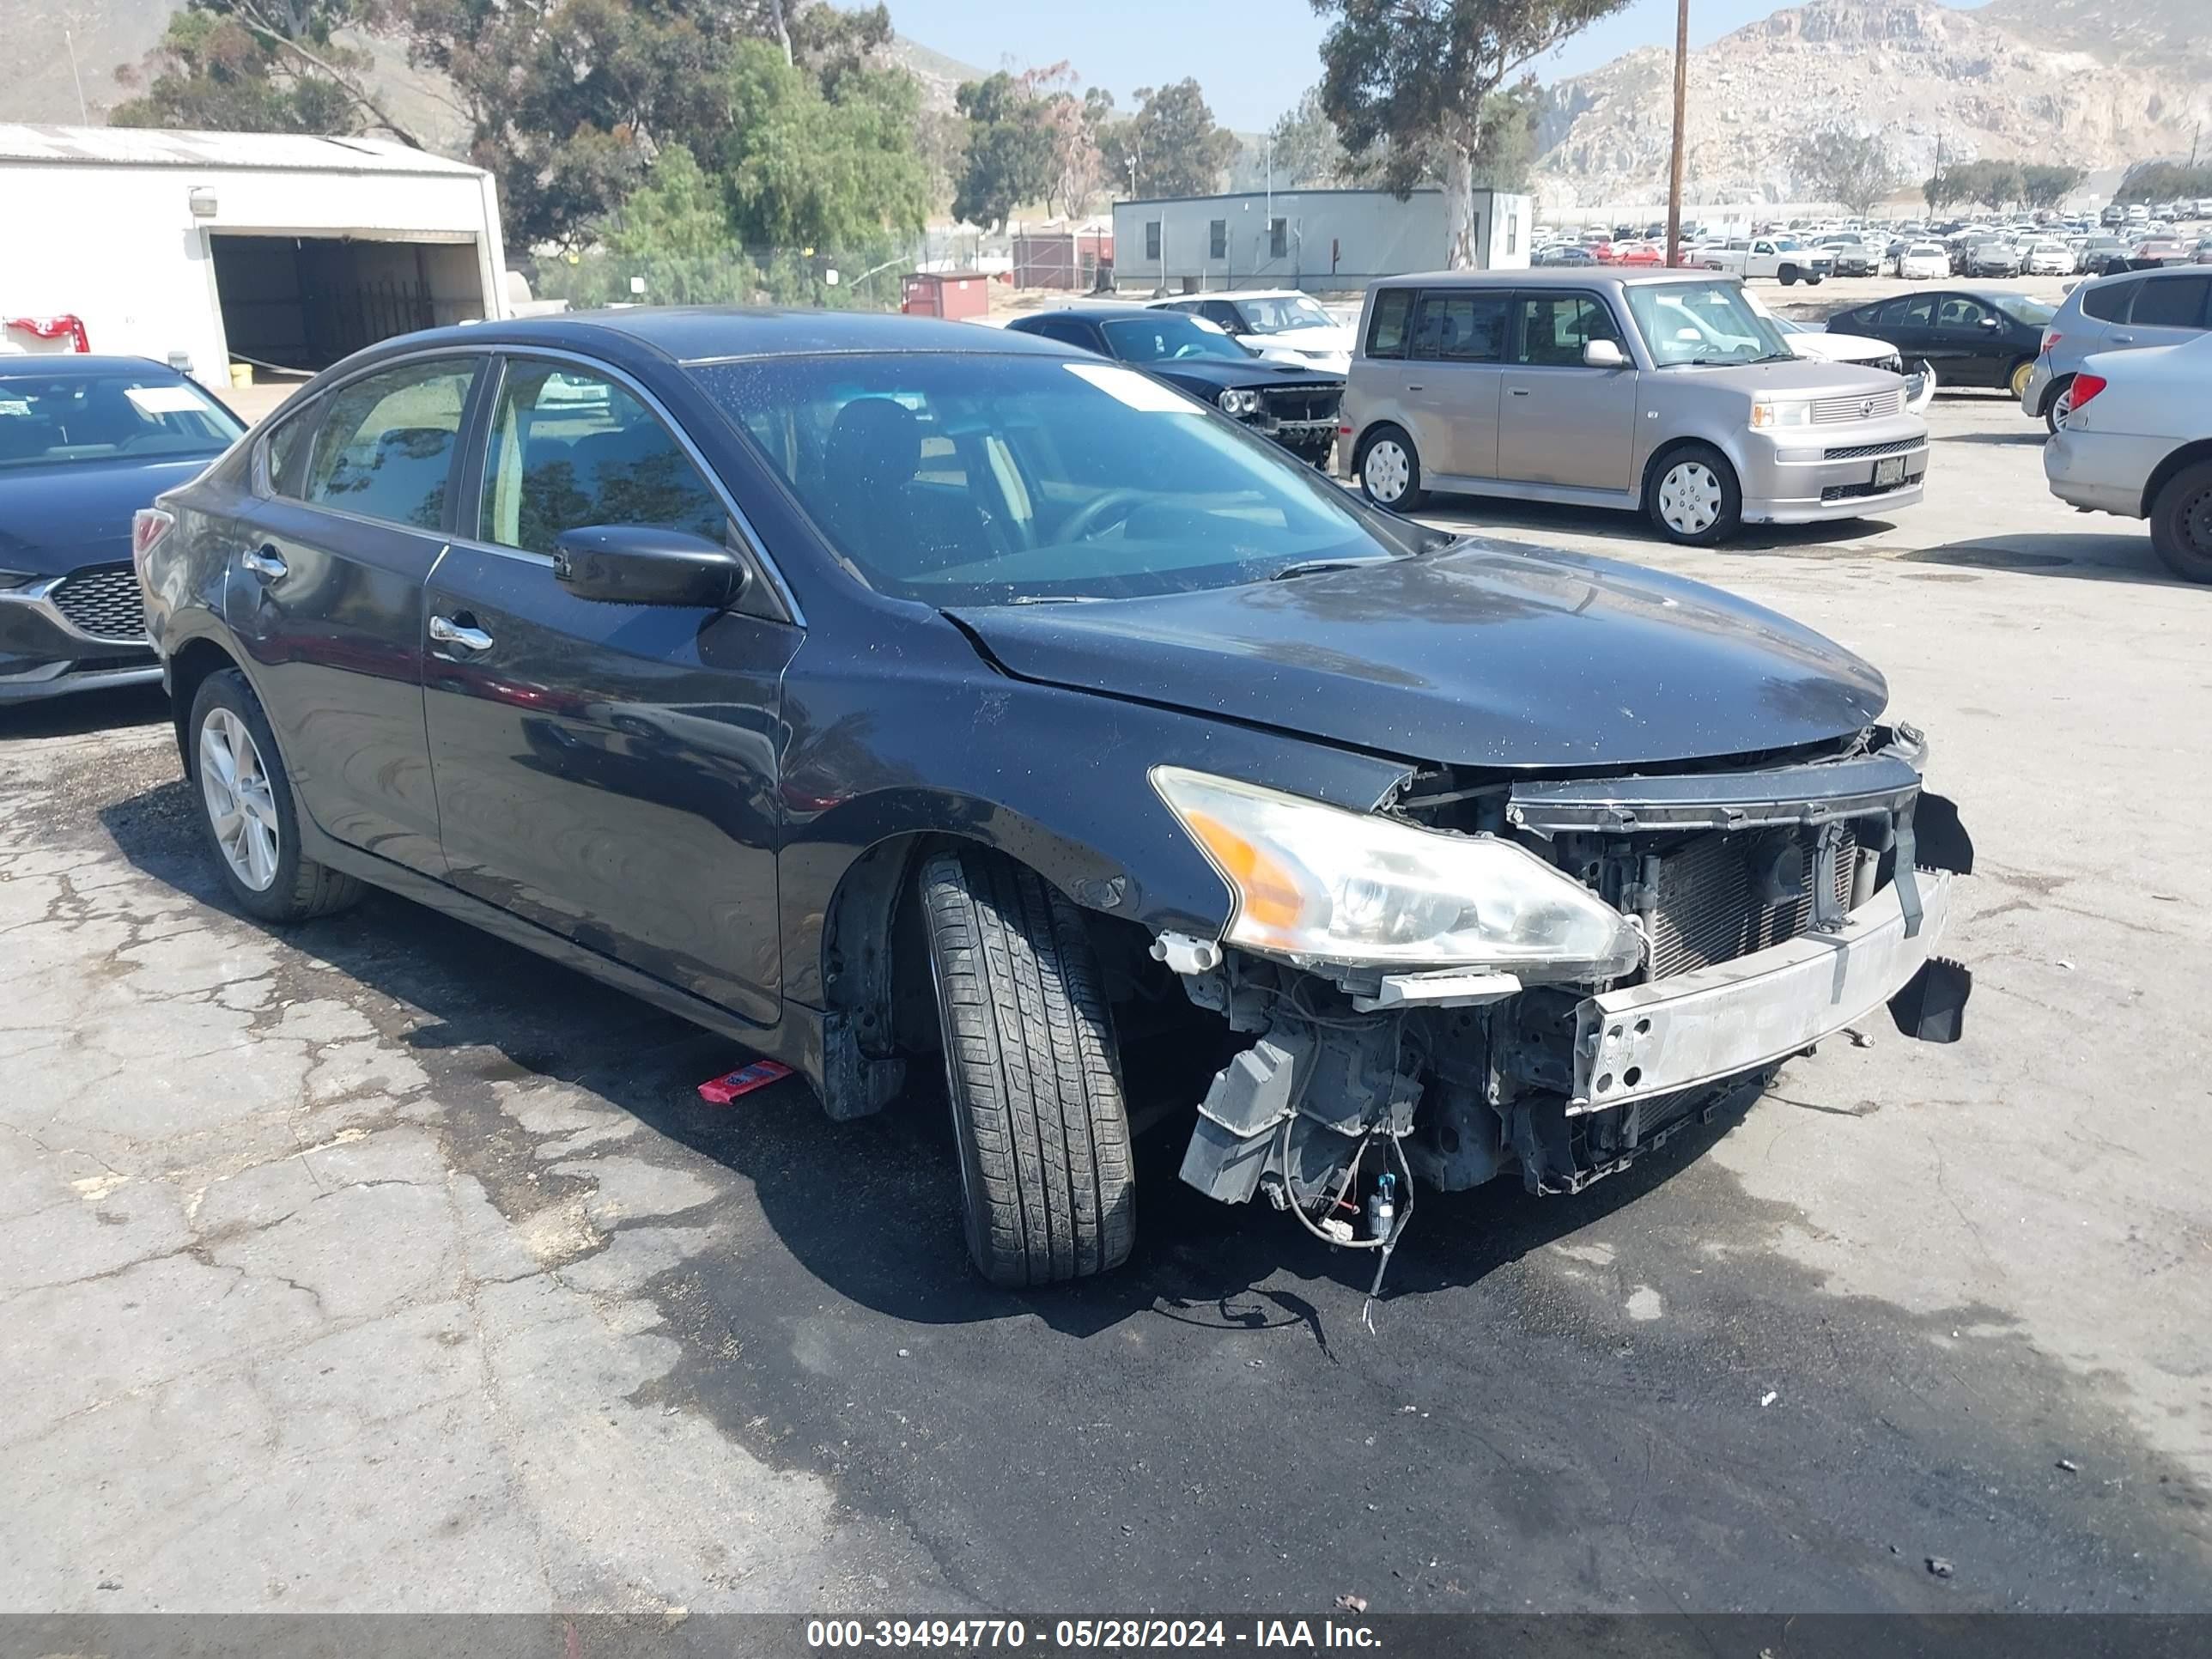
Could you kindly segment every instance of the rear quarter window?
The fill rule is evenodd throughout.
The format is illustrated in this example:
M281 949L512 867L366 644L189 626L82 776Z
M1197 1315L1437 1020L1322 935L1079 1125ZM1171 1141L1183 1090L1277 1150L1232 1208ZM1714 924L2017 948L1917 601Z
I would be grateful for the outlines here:
M2178 328L2202 328L2204 325L2208 294L2212 294L2212 275L2191 274L2148 278L2139 284L2129 320L2136 325Z
M1417 294L1417 289L1384 289L1376 295L1369 326L1365 355L1370 357L1402 358L1407 354L1410 325Z
M2081 307L2085 315L2095 320L2115 322L2124 320L2136 289L2142 286L2140 280L2125 282L2097 283L2084 290Z

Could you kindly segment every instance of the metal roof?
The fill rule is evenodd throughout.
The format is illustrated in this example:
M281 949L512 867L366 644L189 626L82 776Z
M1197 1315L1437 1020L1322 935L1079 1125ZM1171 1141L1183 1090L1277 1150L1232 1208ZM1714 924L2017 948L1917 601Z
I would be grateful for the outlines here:
M213 169L482 176L482 169L385 139L271 133L204 132L173 130L0 124L0 163Z

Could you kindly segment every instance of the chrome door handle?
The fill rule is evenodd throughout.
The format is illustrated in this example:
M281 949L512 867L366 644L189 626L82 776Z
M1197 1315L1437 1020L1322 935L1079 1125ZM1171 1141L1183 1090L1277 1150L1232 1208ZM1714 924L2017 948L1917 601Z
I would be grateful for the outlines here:
M481 629L459 623L454 619L441 615L432 615L428 621L428 630L429 638L434 643L455 647L472 652L489 651L494 643L492 636Z
M272 581L283 578L288 573L288 565L272 546L264 546L244 553L241 562L247 570L266 580Z
M2116 332L2110 337L2114 343L2124 344L2134 343L2135 337L2130 333L2123 333Z

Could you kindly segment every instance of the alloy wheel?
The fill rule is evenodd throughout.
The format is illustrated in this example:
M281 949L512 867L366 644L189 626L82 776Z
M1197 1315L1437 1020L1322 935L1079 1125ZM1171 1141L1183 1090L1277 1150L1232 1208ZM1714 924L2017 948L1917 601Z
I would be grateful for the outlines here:
M1662 477L1658 494L1661 516L1670 528L1685 536L1696 536L1709 529L1719 518L1723 506L1721 482L1711 468L1700 461L1687 460L1676 463Z
M217 844L234 875L252 891L265 891L276 879L280 846L276 807L266 768L255 741L243 721L230 708L212 708L202 726L198 748L199 769L204 803Z
M2057 395L2052 408L2052 422L2054 428L2063 428L2071 409L2072 398L2071 383Z
M1396 501L1405 493L1410 477L1409 459L1401 447L1393 440L1380 439L1370 447L1363 468L1363 476L1369 495L1376 501L1385 505Z

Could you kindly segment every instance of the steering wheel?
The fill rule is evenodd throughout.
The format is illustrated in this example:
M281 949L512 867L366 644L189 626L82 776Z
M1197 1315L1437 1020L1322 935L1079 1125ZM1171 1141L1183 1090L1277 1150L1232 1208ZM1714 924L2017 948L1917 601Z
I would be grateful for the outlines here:
M1118 508L1118 518L1124 519L1145 500L1148 492L1134 488L1112 489L1080 509L1060 528L1061 540L1071 542L1087 538L1112 520Z

